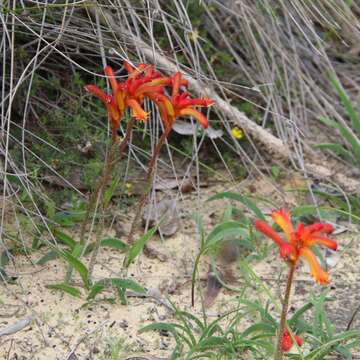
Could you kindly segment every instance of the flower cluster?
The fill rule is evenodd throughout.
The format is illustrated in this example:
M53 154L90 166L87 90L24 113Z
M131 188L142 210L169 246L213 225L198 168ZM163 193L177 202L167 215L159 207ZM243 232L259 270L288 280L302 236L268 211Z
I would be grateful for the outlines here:
M285 329L282 339L282 349L284 352L288 352L292 347L294 343L293 339L288 330L289 329ZM302 346L303 342L303 341L298 335L294 335L294 337L298 345L298 346Z
M208 124L208 119L195 107L207 107L215 103L212 99L202 98L192 99L187 91L181 93L181 87L188 87L188 82L182 78L181 72L177 72L174 76L164 76L159 72L154 70L154 65L140 64L136 68L124 61L124 66L128 74L126 79L122 81L117 80L113 70L110 66L106 66L104 70L106 76L111 86L112 94L108 94L95 85L86 85L85 90L95 95L104 102L108 112L111 124L112 136L114 140L122 118L127 108L131 109L132 115L135 119L145 121L148 117L148 113L143 110L143 103L145 98L149 98L158 106L166 131L169 133L176 118L184 116L192 116L199 121L202 127L207 128ZM171 88L171 97L166 94L166 87Z
M327 237L334 230L332 225L324 223L316 223L306 226L301 222L295 228L292 223L290 213L284 209L272 211L272 217L274 221L282 230L285 234L288 241L286 241L270 226L265 222L261 220L256 220L255 225L256 229L272 239L279 247L281 257L290 263L296 265L300 257L305 258L309 264L311 273L315 280L320 284L325 284L329 282L329 275L321 267L315 255L310 248L315 245L323 245L333 250L337 250L337 243Z

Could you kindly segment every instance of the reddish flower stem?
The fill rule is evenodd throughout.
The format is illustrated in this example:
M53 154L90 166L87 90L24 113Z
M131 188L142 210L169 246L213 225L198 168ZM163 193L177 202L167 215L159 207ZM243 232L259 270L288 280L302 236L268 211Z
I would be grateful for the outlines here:
M146 181L146 185L145 190L142 194L132 223L130 231L128 235L127 242L129 244L133 244L134 242L133 238L142 213L142 211L145 205L148 194L151 188L153 177L156 162L160 154L160 150L166 139L170 133L171 129L166 129L160 138L154 150L153 154L149 163L145 183Z
M124 151L130 139L135 119L131 118L127 125L125 137L120 144L118 156L116 156L117 147L116 146L116 136L114 136L114 132L112 129L112 138L110 151L105 161L105 165L101 176L96 183L93 191L90 196L89 202L84 219L81 225L80 232L80 244L85 245L85 233L86 227L89 221L91 212L94 210L96 203L103 204L103 194L111 179L111 175L115 163L121 160L124 154ZM91 256L88 269L89 269L89 276L91 276L92 272L100 246L99 230L96 237L96 244ZM65 277L65 283L70 281L72 273L72 267L69 267ZM84 246L81 255L82 256L85 250L85 246Z
M282 342L286 325L286 319L288 311L289 306L289 302L292 284L296 267L296 263L292 263L290 266L289 272L288 274L286 287L285 294L282 306L282 310L279 329L278 337L277 348L275 356L275 360L283 360L284 358L284 352L282 348Z
M89 201L85 217L81 225L80 236L80 244L84 245L85 230L89 220L90 214L93 210L97 201L97 199L101 200L104 190L110 181L111 175L114 165L116 161L120 161L123 157L124 151L130 139L134 122L134 118L131 118L127 124L126 133L124 138L120 144L118 157L116 157L116 150L115 146L116 141L116 137L114 138L112 133L112 143L109 155L106 160L102 175L96 183L94 190L91 195Z
M109 158L111 155L110 161L105 166L102 185L100 189L96 195L96 197L101 205L101 209L104 213L105 210L103 198L104 193L111 179L111 175L115 163L120 161L124 155L124 151L130 139L132 133L133 125L135 120L132 116L127 125L126 133L124 138L120 144L119 148L119 152L117 157L115 156L117 149L115 146L115 143L113 143L110 153ZM101 234L103 226L99 226L95 239L95 247L93 251L90 259L88 269L89 275L91 278L92 273L96 260L99 250L101 242ZM103 225L103 222L99 224ZM95 205L95 201L93 205Z

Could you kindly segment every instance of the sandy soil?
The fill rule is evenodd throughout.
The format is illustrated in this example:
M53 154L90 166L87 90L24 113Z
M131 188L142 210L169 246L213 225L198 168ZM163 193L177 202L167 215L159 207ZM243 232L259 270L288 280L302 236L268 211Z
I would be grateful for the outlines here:
M152 239L150 244L166 256L166 260L150 259L142 255L135 264L130 267L128 276L135 279L148 289L150 288L156 296L147 298L131 297L127 306L101 301L86 304L86 295L83 289L83 299L77 299L54 290L47 289L44 285L58 283L63 280L66 268L63 260L53 260L43 267L31 263L41 256L39 252L29 257L17 257L15 266L8 266L9 273L15 273L19 277L14 284L8 284L0 287L0 333L9 326L28 319L29 324L13 334L0 336L0 359L47 360L54 359L130 359L130 353L145 353L149 356L142 359L167 358L173 349L174 343L171 336L154 332L139 334L138 329L155 321L169 322L173 321L172 312L158 300L163 299L166 305L167 298L184 309L190 310L190 276L197 249L197 243L193 224L189 219L192 211L196 211L193 193L184 196L180 204L182 220L180 230L173 236L162 242L159 238ZM353 310L359 302L360 285L360 269L358 265L360 254L356 236L347 232L337 237L340 247L340 255L336 264L331 270L331 294L336 299L329 307L329 314L337 328L342 329L346 326ZM106 277L120 277L123 255L114 250L101 249L94 273L94 281ZM203 203L208 197L220 191L231 190L228 185L220 185L202 190L199 202L205 225L207 229L216 224L224 206L224 202ZM266 260L254 265L253 269L267 284L276 293L279 272L285 269L284 264L273 260L278 256L274 248L269 254ZM293 305L301 304L307 299L309 290L318 290L309 276L307 267L300 267L294 287ZM224 307L235 294L229 291L222 291L213 307L207 311L209 316L216 316L224 311ZM266 182L257 182L254 187L261 190L261 195L276 198L278 193ZM192 312L198 315L202 314L199 300ZM123 214L121 220L126 231L127 218L132 216ZM360 328L359 316L352 325L354 329ZM205 275L208 265L203 263L201 276ZM107 235L113 236L115 232L109 228ZM288 198L288 202L295 203L295 198ZM75 275L74 281L80 283Z

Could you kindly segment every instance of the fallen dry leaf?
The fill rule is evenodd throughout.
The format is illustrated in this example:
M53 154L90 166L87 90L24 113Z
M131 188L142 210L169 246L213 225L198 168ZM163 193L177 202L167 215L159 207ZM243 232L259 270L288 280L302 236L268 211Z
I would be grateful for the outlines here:
M154 226L158 225L158 230L161 235L166 236L170 236L176 233L179 228L179 219L180 221L176 200L165 198L155 204L148 204L145 208L143 218L143 222L145 225L148 221L150 226Z

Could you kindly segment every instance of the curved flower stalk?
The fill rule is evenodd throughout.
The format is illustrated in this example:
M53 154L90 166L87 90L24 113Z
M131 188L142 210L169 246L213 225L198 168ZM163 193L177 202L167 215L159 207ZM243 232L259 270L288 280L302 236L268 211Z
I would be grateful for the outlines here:
M105 105L107 109L109 117L111 129L112 146L106 160L102 176L97 182L94 190L91 195L85 218L82 224L80 234L80 242L84 244L85 227L96 204L103 205L103 194L111 178L111 175L115 162L120 160L131 136L134 120L138 120L145 121L149 115L144 110L142 106L145 97L150 93L164 93L164 86L171 84L171 78L162 76L159 72L154 72L154 67L151 65L141 64L136 68L132 66L128 63L124 61L124 66L128 73L127 78L123 81L118 81L112 68L109 66L104 67L104 72L111 86L111 94L108 94L95 85L86 85L85 90L97 96ZM119 153L116 157L116 146L117 132L120 126L120 122L128 108L131 109L131 118L127 125L125 136L120 145L119 149ZM96 245L89 263L89 273L91 275L100 245L100 241L97 236ZM70 275L66 278L68 281Z
M329 248L333 250L337 250L337 243L327 237L334 230L332 225L324 223L316 223L306 226L302 223L298 223L296 227L292 222L290 213L286 209L272 210L272 218L285 234L286 240L269 225L265 222L261 220L255 220L255 228L274 241L279 247L280 256L289 264L289 269L279 328L276 358L282 360L284 352L292 344L289 338L288 330L285 328L290 296L291 288L295 271L300 258L304 258L309 264L311 274L316 282L323 285L329 283L329 276L327 272L322 269L311 247L315 245L321 245Z
M113 70L109 65L104 68L104 72L111 87L111 94L108 94L95 85L86 85L85 90L97 96L106 106L110 121L113 145L115 144L120 123L127 109L131 109L131 118L127 124L126 135L120 146L120 153L117 159L121 157L130 137L134 121L146 121L149 115L143 108L144 99L149 97L158 107L165 130L156 145L149 163L146 180L147 186L139 202L138 208L128 238L128 242L132 243L133 234L151 185L154 168L162 146L170 133L177 118L191 116L195 118L203 128L208 128L208 119L196 108L201 107L207 107L215 103L212 99L192 99L187 91L181 92L181 86L187 87L188 82L182 78L181 72L177 72L174 76L164 76L159 72L154 70L154 66L142 63L135 67L124 61L124 67L128 74L125 80L118 81ZM98 182L90 199L85 220L82 225L80 240L83 245L85 226L88 221L90 212L94 208L96 201L101 203L104 190L110 180L112 169L115 162L115 155L113 146L106 161L102 177ZM99 246L98 240L89 265L89 273L91 273ZM171 96L166 95L166 88L171 88L170 92Z
M196 109L198 107L207 107L212 105L215 103L212 99L206 98L191 98L189 93L186 91L181 93L181 86L187 87L188 83L186 80L182 79L182 74L178 71L173 77L169 78L169 84L172 88L171 97L160 91L152 92L147 90L146 94L158 107L164 126L164 131L156 145L149 163L146 179L146 183L147 185L142 195L127 240L129 244L133 243L133 236L138 222L141 216L141 212L145 205L146 198L150 190L153 177L154 169L158 157L159 157L161 149L166 139L169 135L177 118L191 116L195 118L205 130L208 126L208 119L201 112Z

